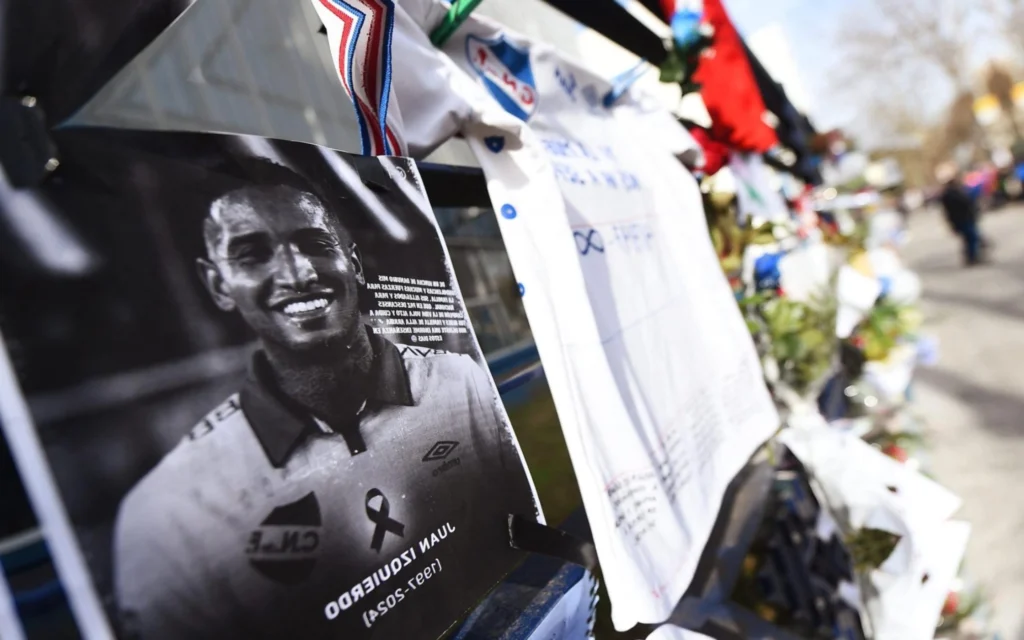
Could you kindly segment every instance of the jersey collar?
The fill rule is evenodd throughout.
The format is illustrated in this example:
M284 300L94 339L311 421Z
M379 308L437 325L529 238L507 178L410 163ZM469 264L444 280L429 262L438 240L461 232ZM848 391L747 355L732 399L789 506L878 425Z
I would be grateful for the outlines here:
M286 397L272 380L264 354L258 350L253 357L248 376L240 393L241 406L245 416L270 461L274 467L282 467L299 444L309 436L320 431L313 416ZM368 384L367 411L380 404L410 406L414 404L403 359L397 347L387 340L367 330L374 353L374 358ZM355 415L349 425L328 425L344 436L347 430L353 437L345 436L354 455L365 450L358 428L359 415Z

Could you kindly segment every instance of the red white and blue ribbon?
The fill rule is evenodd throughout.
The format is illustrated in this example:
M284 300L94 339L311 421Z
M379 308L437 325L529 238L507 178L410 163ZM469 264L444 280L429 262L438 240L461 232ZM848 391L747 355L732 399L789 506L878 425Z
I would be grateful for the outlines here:
M359 125L364 155L406 155L400 136L396 132L396 124L389 114L392 70L391 43L394 26L394 0L312 0L318 14L326 27L335 65L344 88L352 100Z

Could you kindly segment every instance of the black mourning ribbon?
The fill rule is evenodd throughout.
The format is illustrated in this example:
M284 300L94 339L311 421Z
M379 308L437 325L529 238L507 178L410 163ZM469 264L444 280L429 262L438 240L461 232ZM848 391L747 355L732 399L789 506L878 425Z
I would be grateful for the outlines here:
M380 552L386 533L390 532L400 537L404 537L404 524L389 517L390 509L389 501L379 489L373 488L366 493L365 506L367 517L376 525L370 545L373 550ZM381 504L379 509L374 509L370 503L376 497L381 497Z

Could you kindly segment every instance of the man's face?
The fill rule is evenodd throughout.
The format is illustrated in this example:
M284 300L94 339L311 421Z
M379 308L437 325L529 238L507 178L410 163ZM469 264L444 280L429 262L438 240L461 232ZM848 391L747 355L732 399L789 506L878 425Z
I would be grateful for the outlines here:
M329 343L348 344L360 328L358 290L363 281L362 269L355 246L328 216L321 202L309 194L284 186L241 189L228 194L212 204L206 235L209 261L199 260L201 274L217 305L225 311L237 310L262 340L292 350L321 347Z

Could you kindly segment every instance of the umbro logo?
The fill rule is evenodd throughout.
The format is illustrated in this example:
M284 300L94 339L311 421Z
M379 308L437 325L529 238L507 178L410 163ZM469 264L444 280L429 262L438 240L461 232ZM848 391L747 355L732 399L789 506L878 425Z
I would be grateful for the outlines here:
M433 470L431 474L435 477L461 464L460 457L449 458L459 443L455 441L439 441L434 444L422 459L425 462L430 462L445 461Z
M432 462L446 459L455 449L460 444L456 441L439 441L434 444L422 458L422 462Z

